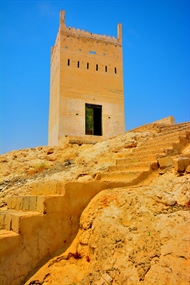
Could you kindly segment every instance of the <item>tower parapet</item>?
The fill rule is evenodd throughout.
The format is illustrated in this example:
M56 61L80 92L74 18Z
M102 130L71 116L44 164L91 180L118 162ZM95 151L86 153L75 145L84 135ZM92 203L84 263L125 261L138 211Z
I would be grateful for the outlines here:
M66 11L62 10L60 12L60 32L65 34L72 35L80 37L86 37L90 39L93 39L105 41L116 44L121 45L122 39L122 25L120 22L117 26L117 30L118 32L117 34L117 38L113 36L108 35L108 36L104 34L105 35L95 34L88 31L81 30L78 28L67 27L65 21L65 12Z

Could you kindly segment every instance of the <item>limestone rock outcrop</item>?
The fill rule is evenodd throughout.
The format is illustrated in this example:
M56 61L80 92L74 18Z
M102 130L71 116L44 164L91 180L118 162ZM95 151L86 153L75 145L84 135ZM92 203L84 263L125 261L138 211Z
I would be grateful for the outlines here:
M94 145L81 145L70 143L63 147L46 147L17 151L1 156L1 190L0 233L0 280L3 285L36 284L52 285L89 284L104 285L108 284L145 285L150 284L169 285L190 284L190 237L189 233L190 223L190 175L189 171L190 159L190 123L169 126L153 124L144 126L111 139L100 142Z
M190 190L187 186L190 182L190 177L179 177L174 179L173 174L169 173L162 177L160 185L153 183L149 186L139 187L118 188L113 190L105 190L98 194L90 203L82 214L80 221L80 228L77 236L70 248L63 254L53 259L49 262L33 277L25 284L63 284L63 279L65 284L135 284L166 284L170 285L181 284L189 284L190 276L188 269L190 265L190 252L189 248L190 242L189 230L190 222L189 203L177 202L176 190L182 191L188 201L190 201ZM35 281L40 283L31 283ZM181 190L185 187L185 191Z

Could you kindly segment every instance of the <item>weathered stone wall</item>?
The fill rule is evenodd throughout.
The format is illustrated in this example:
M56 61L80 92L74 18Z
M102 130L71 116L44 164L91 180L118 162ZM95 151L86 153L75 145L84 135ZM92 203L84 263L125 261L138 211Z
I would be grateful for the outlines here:
M55 145L62 141L63 136L85 136L85 104L102 105L102 137L107 138L118 134L124 132L124 108L123 85L122 52L121 23L118 26L118 38L106 36L98 35L72 28L66 27L64 19L64 11L61 11L60 26L55 45L52 50L51 59L51 80L49 128L49 145Z
M175 118L173 116L169 116L165 118L163 118L161 119L153 122L153 123L162 124L166 124L170 125L171 124L175 124Z
M50 88L50 92L51 96L50 97L49 118L49 135L51 138L51 144L53 145L57 145L58 143L58 135L59 115L58 111L59 109L59 101L60 85L59 86L60 79L60 64L59 66L60 57L59 48L60 44L59 37L57 37L56 42L54 47L52 47L51 54L51 65L50 63L51 68L50 73L51 71Z
M53 255L56 251L60 253L65 251L72 241L77 233L79 225L79 219L82 212L89 202L97 193L106 188L106 185L97 182L87 183L69 183L66 187L64 183L50 183L46 184L40 183L34 187L34 192L38 192L43 191L44 193L63 189L64 195L40 196L31 196L7 197L7 206L8 210L4 212L0 211L0 244L0 284L9 285L18 285L23 283L31 273L34 273L36 268L41 265Z

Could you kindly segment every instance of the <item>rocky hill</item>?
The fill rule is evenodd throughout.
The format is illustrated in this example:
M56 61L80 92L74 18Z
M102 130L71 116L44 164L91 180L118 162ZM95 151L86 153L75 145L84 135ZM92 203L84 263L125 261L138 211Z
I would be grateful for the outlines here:
M61 147L41 147L10 152L0 157L0 185L1 205L0 218L0 282L5 285L34 284L55 285L94 284L98 285L111 284L173 285L190 284L190 237L189 233L190 213L190 123L172 125L151 124L92 145L73 142Z

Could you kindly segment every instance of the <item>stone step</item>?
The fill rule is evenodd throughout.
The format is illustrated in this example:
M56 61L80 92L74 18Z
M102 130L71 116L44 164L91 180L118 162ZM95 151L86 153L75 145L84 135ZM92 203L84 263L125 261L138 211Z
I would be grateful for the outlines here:
M41 219L38 218L43 218L43 215L37 212L26 212L11 210L6 210L4 211L0 211L0 230L3 230L12 231L19 234L26 230L27 224L35 221L38 223Z
M123 171L128 170L135 171L133 170L140 171L148 171L152 169L153 170L157 169L158 167L157 161L153 161L149 162L144 162L132 163L124 165L119 165L109 166L108 169L109 172L114 171Z
M182 137L178 134L175 133L169 136L168 135L166 136L161 137L163 136L156 137L158 136L151 137L146 141L142 144L144 144L151 145L156 143L157 144L163 143L167 143L171 142L170 143L174 142L175 144L175 142L178 143L180 142L180 137Z
M65 182L64 182L57 180L50 180L52 181L47 181L33 182L31 186L31 195L36 196L43 195L41 196L50 195L62 195L60 194L64 193Z
M143 152L148 152L146 151L153 153L162 151L164 149L169 149L171 150L176 146L178 145L170 142L171 143L161 143L157 144L156 140L155 143L156 144L148 145L150 144L145 144L138 147L133 150L134 155L135 154ZM177 143L179 143L178 141Z
M128 184L129 185L134 185L138 183L144 179L147 178L150 173L150 171L149 170L145 171L137 171L133 170L135 171L116 171L109 173L111 172L105 172L101 173L99 178L100 178L101 181L109 181L109 182L113 181L124 182Z
M161 144L157 146L155 143L155 145L148 147L150 146L144 147L142 146L136 149L132 152L127 154L127 156L140 155L161 153L163 152L167 155L175 155L179 153L180 153L181 144L173 144L167 145L165 144L161 145Z
M43 214L44 209L44 205L45 197L43 196L8 196L6 200L7 204L7 209L10 209L18 211L33 211L42 212Z
M186 122L177 124L169 125L163 125L165 124L161 125L160 124L158 125L159 129L161 129L163 131L168 131L168 130L170 131L183 129L188 127L189 125L190 127L190 123L189 122Z
M2 230L0 230L0 245L1 243L0 250L0 257L5 256L3 255L8 254L12 252L15 248L19 247L19 246L22 241L21 235L16 233L12 231Z
M124 165L134 163L144 162L157 161L159 157L165 157L166 155L167 154L163 152L163 153L150 154L140 155L134 156L136 155L129 156L129 155L124 158L120 158L116 159L116 165Z
M179 153L181 145L178 142L177 144L173 143L164 144L156 145L156 142L155 145L150 146L140 146L132 151L132 152L127 154L127 157L134 156L138 156L138 155L142 156L144 155L164 153L167 155L175 155Z
M168 140L171 142L178 142L176 143L180 142L181 137L182 138L186 138L187 137L188 139L189 133L190 131L186 130L181 130L183 131L174 132L166 134L158 134L154 136L155 137L149 139L146 143L146 144L150 144L149 145L161 142L164 142Z
M168 137L173 134L177 133L179 134L186 130L188 130L190 128L190 124L188 125L187 125L179 127L179 126L175 128L171 129L165 128L167 129L159 130L161 131L157 133L156 136L159 137L165 137L169 136Z
M188 122L184 123L176 124L172 125L158 124L155 123L151 124L147 124L145 125L129 131L132 132L140 132L148 130L148 131L151 130L151 127L156 130L157 128L157 132L164 134L165 133L169 133L183 130L184 129L188 129L190 127L190 123Z
M167 155L173 153L173 148L167 149L159 148L157 149L148 151L150 150L147 149L143 150L143 149L138 151L134 151L130 153L124 154L126 155L122 158L130 158L141 157L146 156L147 158L148 159L144 161L150 161L153 159L149 160L150 157L155 156L160 154L163 155ZM140 162L141 160L139 161L133 161L136 162ZM155 160L154 158L153 160Z
M38 196L34 196L30 195L32 196L13 196L7 197L6 201L7 203L7 209L12 210L27 212L28 211L32 211L40 213L47 214L51 212L52 210L52 205L57 205L55 206L61 208L60 204L60 202L62 206L63 195L54 195L42 196L44 195Z
M78 144L78 145L85 144L95 144L101 141L102 141L102 137L100 136L84 135L86 136L69 136L65 137L67 136L61 138L60 143L61 143L65 144L63 143Z

